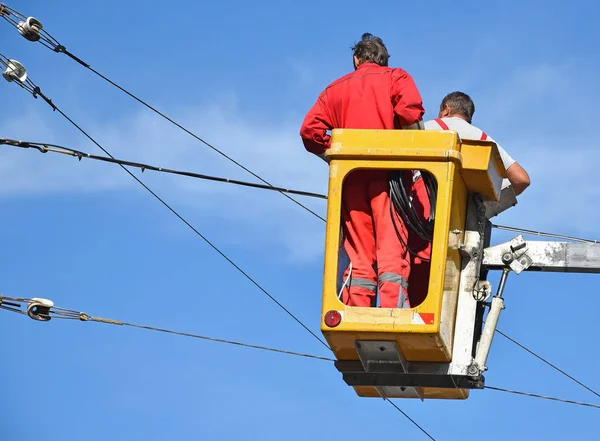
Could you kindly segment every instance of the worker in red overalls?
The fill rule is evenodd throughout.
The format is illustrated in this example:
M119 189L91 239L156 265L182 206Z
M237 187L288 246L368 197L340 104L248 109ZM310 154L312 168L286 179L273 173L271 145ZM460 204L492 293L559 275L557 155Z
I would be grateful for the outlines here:
M408 232L400 217L390 208L388 171L382 170L360 170L350 174L344 182L342 200L343 245L351 263L343 275L346 282L342 295L343 302L349 306L374 307L378 290L380 307L389 308L410 307L407 295L410 260L406 247ZM366 129L422 129L422 119L424 111L420 94L411 76L402 69L388 67L389 54L382 40L369 34L364 34L361 40L352 48L355 71L331 83L321 94L304 119L300 132L305 148L310 152L323 157L330 144L329 131L335 128ZM412 184L412 171L406 171L408 189ZM398 231L394 229L393 214Z

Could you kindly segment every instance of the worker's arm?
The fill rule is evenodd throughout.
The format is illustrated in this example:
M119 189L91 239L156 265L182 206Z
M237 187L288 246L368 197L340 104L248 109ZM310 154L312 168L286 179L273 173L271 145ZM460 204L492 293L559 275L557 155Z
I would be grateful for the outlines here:
M306 150L319 156L323 157L324 152L330 147L331 136L327 132L333 129L332 124L327 111L326 103L327 95L324 93L319 96L316 102L307 114L302 124L300 131L300 135Z
M528 174L523 167L514 160L506 151L503 147L490 137L488 137L488 140L495 142L502 160L507 172L507 177L516 196L520 194L530 185L530 179Z
M414 81L408 73L401 69L394 69L392 73L392 104L394 107L394 112L401 127L405 129L410 128L418 128L422 129L422 118L425 112L422 99Z
M519 164L515 161L507 170L508 179L511 184L516 195L520 195L530 184L530 178L528 174L524 168Z

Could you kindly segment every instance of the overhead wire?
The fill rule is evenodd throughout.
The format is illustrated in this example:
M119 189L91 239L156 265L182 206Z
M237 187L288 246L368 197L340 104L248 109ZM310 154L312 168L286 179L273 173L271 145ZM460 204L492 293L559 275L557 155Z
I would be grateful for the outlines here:
M14 298L0 295L0 309L4 309L24 315L29 315L32 319L40 321L49 321L53 318L72 320L78 320L84 322L94 322L112 325L129 327L181 336L265 351L278 353L311 359L333 362L336 361L331 358L304 353L290 351L259 345L250 344L238 341L216 338L151 326L138 324L117 320L92 316L86 313L54 306L53 302L45 299ZM436 441L428 432L395 404L388 399L389 403L431 439ZM27 304L26 311L19 309Z
M326 196L311 192L280 187L275 187L243 181L191 172L172 169L136 162L90 154L85 152L54 144L49 143L33 142L0 138L0 145L5 145L22 148L29 148L37 150L43 153L53 152L74 157L80 159L89 159L137 168L143 172L147 170L190 177L199 179L219 182L273 191L284 192L308 197L326 199Z
M598 241L590 239L586 239L570 236L551 233L547 233L538 231L507 226L502 225L492 224L492 227L497 229L510 231L539 236L549 237L563 239L580 242L591 243L599 243Z
M53 319L59 319L74 320L84 322L93 322L128 327L180 336L247 348L270 352L323 361L334 362L332 358L258 345L232 340L211 337L152 326L139 324L107 318L96 317L80 311L57 307L48 299L9 297L0 295L0 308L23 315L27 315L37 321L49 321ZM515 390L485 385L483 388L487 389L548 400L593 408L600 408L600 405ZM431 439L435 439L428 432L392 401L388 398L383 398L388 402Z
M148 170L191 177L206 180L233 184L236 185L281 192L325 200L328 199L327 195L308 191L269 185L265 185L232 179L173 169L120 159L95 155L67 147L50 143L34 142L0 138L0 144L24 148L33 148L38 150L43 153L50 152L64 154L82 159L84 158L139 168L143 171ZM569 240L588 243L599 243L598 241L553 233L546 233L535 230L525 229L502 225L492 224L492 228L528 234ZM36 92L33 87L23 87L32 94Z
M178 331L151 326L138 324L117 320L92 316L83 312L57 307L45 299L13 298L0 295L0 308L25 315L28 315L35 320L44 321L48 321L52 319L60 319L75 320L85 322L94 322L119 326L129 327L142 329L209 341L231 345L307 358L333 362L332 358L274 348L260 345L256 345L232 340L210 337L197 334ZM44 305L49 303L53 305L43 309ZM36 306L41 306L42 310L34 310ZM19 309L27 304L26 310Z
M325 347L330 349L326 342L318 336L295 315L281 303L254 279L191 224L176 210L159 196L134 174L126 167L122 164L117 164L127 173L162 204L202 239L212 248L226 260L262 292ZM42 93L41 89L28 78L27 81L33 85L33 92L30 92L36 99L38 95L53 108L52 109L60 114L79 131L112 159L116 159L90 135L76 123L55 104L47 97ZM21 82L17 81L17 84L29 91L29 89L25 88ZM3 57L0 53L0 63Z
M497 333L503 337L519 347L535 357L563 375L567 377L579 385L595 395L600 398L600 393L599 393L593 389L569 374L552 363L532 350L528 348L509 336L498 329L496 329L496 333Z
M63 53L107 82L163 118L208 147L223 157L242 169L268 186L273 186L269 182L207 141L171 118L134 94L124 88L99 72L69 51L45 30L41 27L32 29L30 32L39 36L38 40L41 44L57 53ZM0 16L16 28L27 39L31 41L37 41L25 36L19 29L19 22L10 16L14 16L21 20L27 20L26 16L11 8L2 3L0 7ZM290 196L284 192L280 191L281 194L311 214L325 222L327 220L305 205Z
M519 391L501 388L486 385L484 388L487 389L505 392L520 395L532 397L542 399L549 400L571 404L588 407L600 409L600 405L582 402L570 400L548 396L537 394Z
M433 441L436 441L435 438L420 425L414 420L406 413L392 401L390 399L386 399L393 407L403 415L410 421L422 432Z

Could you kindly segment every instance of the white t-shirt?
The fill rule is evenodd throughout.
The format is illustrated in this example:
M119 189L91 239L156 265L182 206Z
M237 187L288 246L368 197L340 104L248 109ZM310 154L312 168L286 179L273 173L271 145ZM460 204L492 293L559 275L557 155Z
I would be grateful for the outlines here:
M484 139L486 140L496 142L499 152L505 168L507 169L516 162L499 144L477 127L458 117L450 117L448 118L441 118L448 128L443 127L435 120L426 121L424 124L426 130L449 130L456 131L461 139L480 140Z

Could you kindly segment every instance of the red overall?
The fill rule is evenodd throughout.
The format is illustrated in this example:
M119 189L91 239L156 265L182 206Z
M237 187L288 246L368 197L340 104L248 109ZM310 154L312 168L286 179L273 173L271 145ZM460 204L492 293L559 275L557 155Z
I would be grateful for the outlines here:
M345 180L342 192L342 220L344 228L344 247L351 263L344 273L345 286L342 299L346 305L367 307L374 306L378 288L381 307L408 307L407 292L410 269L410 258L405 247L398 237L393 225L390 210L388 171L362 170L351 173ZM323 91L304 119L300 132L306 149L314 154L320 154L330 147L330 135L326 132L335 128L373 129L398 129L421 121L424 111L421 97L412 78L403 69L383 67L372 63L363 63L358 69L334 82ZM392 209L398 231L405 243L408 235L403 223ZM408 185L412 187L412 171L407 171Z

